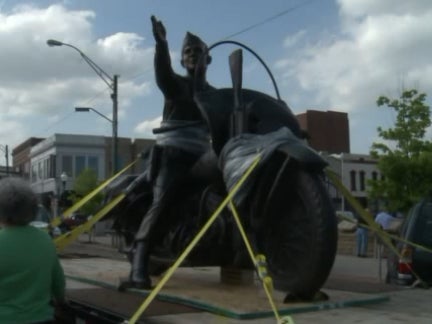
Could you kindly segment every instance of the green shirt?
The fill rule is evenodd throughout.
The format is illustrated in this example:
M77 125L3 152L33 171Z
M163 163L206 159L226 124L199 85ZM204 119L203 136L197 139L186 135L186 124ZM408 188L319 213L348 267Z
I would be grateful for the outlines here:
M54 310L50 303L52 297L59 299L64 298L65 282L63 270L58 259L55 247L50 236L41 230L31 226L15 226L0 229L0 323L17 324L44 321L53 319Z

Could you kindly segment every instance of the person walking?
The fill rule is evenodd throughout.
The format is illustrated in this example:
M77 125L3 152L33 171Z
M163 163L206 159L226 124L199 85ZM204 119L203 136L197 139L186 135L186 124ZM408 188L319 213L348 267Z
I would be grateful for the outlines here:
M384 210L380 212L379 212L376 217L375 220L376 224L377 222L383 230L388 230L391 226L392 222L396 219L390 213L385 210Z
M17 324L28 324L35 323L39 324L54 323L54 308L51 303L60 304L64 301L65 285L65 279L63 270L58 259L55 246L49 234L28 224L36 217L38 205L36 196L27 182L18 178L5 178L0 180L0 323Z

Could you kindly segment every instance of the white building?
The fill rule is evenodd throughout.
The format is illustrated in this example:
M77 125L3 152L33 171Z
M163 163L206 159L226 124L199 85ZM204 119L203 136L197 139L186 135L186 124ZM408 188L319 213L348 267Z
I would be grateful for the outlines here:
M75 135L67 134L54 134L32 147L30 151L30 179L32 187L36 193L43 194L49 194L57 196L64 190L70 190L74 179L86 168L93 169L96 173L99 180L103 180L105 173L105 158L106 142L104 136ZM60 176L64 172L67 176L66 182L61 180Z
M342 154L332 154L324 156L328 163L330 168L338 174L343 184L357 200L361 203L363 207L368 207L373 209L377 206L371 206L372 202L368 202L367 197L368 185L368 181L372 179L375 180L380 179L381 175L377 167L377 161L368 155L362 154L340 153ZM346 201L336 189L331 185L329 185L329 191L334 200L338 210L348 210L350 209Z

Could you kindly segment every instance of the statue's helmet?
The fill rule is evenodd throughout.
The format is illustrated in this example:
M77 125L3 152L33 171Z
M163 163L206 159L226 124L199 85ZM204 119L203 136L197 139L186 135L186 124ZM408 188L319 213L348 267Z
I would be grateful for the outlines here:
M187 48L194 47L201 47L201 48L203 52L208 50L208 47L206 43L201 40L201 38L189 32L187 32L184 38L182 48L182 54L184 54L184 53ZM210 64L211 60L211 58L208 54L207 59L207 64Z
M207 45L201 39L201 38L189 32L187 32L183 41L182 51L186 46L197 45L203 46L203 48L207 49Z

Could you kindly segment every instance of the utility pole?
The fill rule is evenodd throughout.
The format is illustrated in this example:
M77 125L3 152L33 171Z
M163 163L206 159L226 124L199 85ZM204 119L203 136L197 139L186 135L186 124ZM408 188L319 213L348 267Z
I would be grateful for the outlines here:
M112 166L113 164L112 170L113 170L112 174L116 174L118 171L118 89L118 75L114 75L113 78L113 92L111 96L113 103L113 114L112 125L113 129L112 134L112 147L113 151L112 158L113 156Z
M5 153L6 169L6 176L9 176L9 156L8 145L0 145L0 149Z
M8 145L6 145L6 150L5 148L6 154L5 152L6 162L6 175L9 176L9 158Z

